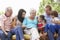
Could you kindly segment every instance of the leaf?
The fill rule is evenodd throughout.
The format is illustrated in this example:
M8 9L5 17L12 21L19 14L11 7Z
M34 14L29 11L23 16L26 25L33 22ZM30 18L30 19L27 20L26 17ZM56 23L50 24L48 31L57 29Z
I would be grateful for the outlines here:
M60 13L60 3L57 3L52 0L42 0L42 2L40 2L39 11L39 13L43 14L44 10L44 6L48 4L50 4L51 5L53 10L55 10Z

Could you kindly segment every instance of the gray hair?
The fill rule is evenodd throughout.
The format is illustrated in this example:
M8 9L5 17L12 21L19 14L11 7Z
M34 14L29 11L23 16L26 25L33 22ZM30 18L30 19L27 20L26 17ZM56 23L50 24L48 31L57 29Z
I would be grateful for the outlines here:
M7 7L6 9L6 13L8 11L12 11L12 8L11 7Z
M36 12L36 10L35 9L31 9L30 12L31 13L32 12Z

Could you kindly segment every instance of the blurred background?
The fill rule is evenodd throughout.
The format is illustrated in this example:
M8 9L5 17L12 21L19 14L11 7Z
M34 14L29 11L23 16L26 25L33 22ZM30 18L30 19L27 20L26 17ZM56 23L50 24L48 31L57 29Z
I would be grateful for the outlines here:
M21 9L25 9L27 11L27 15L25 16L29 16L29 12L31 8L32 10L32 8L37 10L37 12L39 8L40 0L0 0L0 14L3 14L7 6L8 7L12 7L13 11L13 16L16 16L20 8Z
M50 6L51 4L52 10L55 10L59 12L60 14L60 0L42 0L39 5L40 5L39 8L38 14L37 15L45 13L44 12L44 7L49 4Z
M32 10L32 8L37 10L37 15L43 14L44 12L44 8L47 4L51 5L53 10L57 10L60 14L60 0L0 0L0 15L3 14L4 14L6 6L7 7L12 7L13 11L13 16L12 14L13 17L17 15L19 9L25 9L27 12L26 16L29 16L29 12L31 8Z

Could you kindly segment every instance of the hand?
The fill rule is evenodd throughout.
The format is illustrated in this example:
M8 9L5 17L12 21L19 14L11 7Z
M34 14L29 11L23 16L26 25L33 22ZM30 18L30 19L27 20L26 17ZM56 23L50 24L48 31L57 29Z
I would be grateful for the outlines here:
M40 34L41 38L43 35L41 32Z
M52 23L55 23L55 20L51 20Z
M24 40L23 38L22 40Z
M54 36L55 37L58 35L55 33Z
M5 35L8 35L7 31L6 33L5 31Z
M26 28L23 24L22 27L24 30Z
M44 36L48 35L46 34L48 33L44 33Z

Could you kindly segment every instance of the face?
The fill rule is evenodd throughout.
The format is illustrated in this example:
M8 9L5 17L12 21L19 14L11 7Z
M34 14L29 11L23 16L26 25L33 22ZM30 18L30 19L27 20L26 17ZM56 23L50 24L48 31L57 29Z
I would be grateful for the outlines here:
M48 9L50 8L45 8L45 10L46 14L50 15L51 10Z
M38 17L38 22L41 22L42 20L42 18Z
M55 16L51 15L50 14L51 18L55 18L53 17Z
M8 17L10 17L12 15L12 11L6 11L6 14L4 14Z
M24 18L26 13L24 11L22 14L22 18Z
M7 8L5 14L8 18L9 17L12 15L12 9L11 8Z
M36 11L31 11L30 16L34 18L36 15Z

